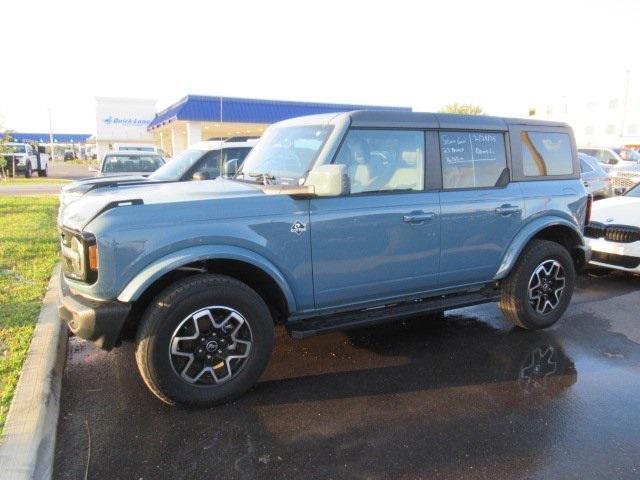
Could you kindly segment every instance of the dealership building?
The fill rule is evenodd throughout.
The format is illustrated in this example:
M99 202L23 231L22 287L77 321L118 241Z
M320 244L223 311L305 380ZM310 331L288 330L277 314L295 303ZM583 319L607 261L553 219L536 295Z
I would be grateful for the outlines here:
M100 97L96 99L96 133L95 140L99 155L105 151L121 145L156 145L169 155L176 155L193 144L204 140L234 137L259 136L269 124L298 116L367 109L372 110L401 111L412 111L407 107L393 107L369 105L337 104L268 100L215 96L188 95L156 114L154 100L114 98Z
M19 141L31 141L43 144L51 144L58 156L69 146L77 151L95 152L99 159L107 151L125 147L130 148L160 147L168 156L176 155L195 143L205 140L235 137L259 137L268 125L283 120L300 116L358 110L411 111L410 107L396 107L368 105L321 103L256 99L214 96L188 95L158 113L154 99L96 97L94 134L53 134L53 143L48 133L14 133L13 137Z

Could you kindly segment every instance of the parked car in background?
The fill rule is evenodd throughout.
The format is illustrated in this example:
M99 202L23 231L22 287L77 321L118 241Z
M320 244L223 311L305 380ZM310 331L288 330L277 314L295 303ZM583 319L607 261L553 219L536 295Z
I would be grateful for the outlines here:
M640 163L640 153L639 153L633 149L629 148L621 147L623 148L614 148L613 151L618 154L619 157L624 161L628 161L638 163Z
M125 151L123 152L107 152L103 157L97 169L94 170L97 176L105 177L129 175L136 176L148 176L166 163L160 155L147 152L135 151Z
M60 196L60 210L70 203L77 200L89 191L98 188L116 188L123 185L135 183L140 184L151 182L177 182L195 180L213 179L220 175L233 176L255 144L256 140L246 141L211 141L199 142L170 160L148 176L138 175L117 175L86 178L78 180L63 187ZM119 152L123 155L128 152Z
M75 153L73 150L69 149L68 149L64 151L63 157L63 161L69 161L73 160L77 158Z
M164 158L167 158L169 156L162 149L154 145L148 144L135 144L127 143L123 144L121 143L113 144L113 151L131 151L146 152L155 153L160 155Z
M631 154L632 150L628 149L601 147L580 147L579 152L595 157L601 164L603 169L608 173L612 190L619 194L631 188L640 182L640 163L633 159ZM625 158L622 157L616 150L620 151Z
M640 274L640 186L636 186L621 196L600 201L594 204L590 222L585 229L585 235L592 252L591 264L597 266L620 270Z
M599 199L611 196L614 194L610 182L610 178L597 159L583 153L578 153L580 163L581 177L587 192L593 195L594 199Z
M154 174L151 179L157 181L178 181L215 179L219 176L231 177L236 173L255 144L258 140L247 140L245 141L204 141L193 145L188 149L179 154Z
M1 155L4 157L6 165L6 171L8 175L24 175L25 178L30 178L36 171L40 177L48 177L49 156L45 151L45 146L34 146L27 143L13 142L9 142L5 144L6 151Z
M233 178L197 182L136 184L94 190L67 207L59 220L63 269L59 313L75 334L110 349L134 335L139 370L150 391L167 404L211 405L231 400L253 386L268 363L274 340L274 325L282 323L295 338L362 326L407 316L499 300L503 315L522 329L541 329L553 325L567 309L574 289L576 269L589 259L582 232L591 202L580 180L580 165L571 128L564 123L446 114L362 111L291 119L269 127Z

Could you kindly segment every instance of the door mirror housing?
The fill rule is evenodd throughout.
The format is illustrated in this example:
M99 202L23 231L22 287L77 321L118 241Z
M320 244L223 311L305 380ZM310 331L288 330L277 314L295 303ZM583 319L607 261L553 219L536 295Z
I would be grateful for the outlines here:
M350 184L345 165L340 165L333 164L329 165L321 165L314 168L309 172L304 186L313 187L314 196L320 197L329 196L339 196L348 194L350 190Z
M618 163L617 159L616 159L612 157L612 158L609 159L608 162L610 165L614 165Z
M193 174L192 179L195 181L209 180L210 176L208 172L204 171L200 171Z

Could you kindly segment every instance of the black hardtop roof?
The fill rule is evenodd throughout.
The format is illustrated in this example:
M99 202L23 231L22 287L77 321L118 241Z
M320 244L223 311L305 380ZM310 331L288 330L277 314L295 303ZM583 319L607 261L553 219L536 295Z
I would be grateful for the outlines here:
M554 127L569 127L569 125L563 122L547 121L543 120L510 118L480 115L468 115L444 113L412 112L392 111L361 110L349 112L352 126L359 127L389 127L422 128L471 129L496 130L508 130L509 125L524 125Z

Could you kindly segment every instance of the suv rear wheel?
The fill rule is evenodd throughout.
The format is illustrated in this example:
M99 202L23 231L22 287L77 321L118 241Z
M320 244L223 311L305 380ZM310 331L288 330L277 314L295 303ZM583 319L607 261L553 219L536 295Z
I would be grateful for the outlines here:
M515 266L507 278L502 281L500 291L500 307L503 313L511 322L520 327L533 330L546 328L554 324L562 315L569 305L574 288L575 280L575 270L572 258L567 250L558 243L544 240L533 240L525 248Z
M165 403L204 406L208 406L226 402L242 394L256 383L267 364L272 350L274 334L273 321L268 308L260 296L246 285L230 277L206 274L185 278L168 287L155 298L144 314L136 336L136 360L143 379L151 391Z

